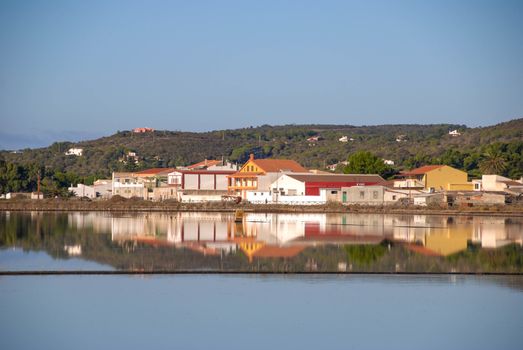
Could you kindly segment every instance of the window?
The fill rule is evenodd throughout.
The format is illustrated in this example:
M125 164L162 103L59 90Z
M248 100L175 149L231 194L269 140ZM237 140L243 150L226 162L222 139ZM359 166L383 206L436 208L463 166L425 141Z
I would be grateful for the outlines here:
M378 191L373 191L373 199L378 199Z
M331 194L337 194L337 191L331 191Z
M393 195L392 198L392 200L396 200L396 195Z
M364 191L360 191L359 194L360 199L364 199L365 197L365 192Z

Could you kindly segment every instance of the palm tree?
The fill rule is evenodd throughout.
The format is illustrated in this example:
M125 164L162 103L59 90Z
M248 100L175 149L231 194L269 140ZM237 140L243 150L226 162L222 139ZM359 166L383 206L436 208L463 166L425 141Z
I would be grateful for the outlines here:
M501 152L498 150L491 149L486 151L483 155L482 159L479 164L479 168L483 174L502 174L506 167L506 161Z

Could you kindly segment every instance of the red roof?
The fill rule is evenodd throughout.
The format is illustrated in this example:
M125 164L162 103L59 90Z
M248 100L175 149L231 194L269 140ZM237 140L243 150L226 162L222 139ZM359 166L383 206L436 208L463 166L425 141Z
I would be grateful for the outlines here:
M315 174L311 173L309 174L285 174L288 176L301 182L314 183L322 182L339 183L349 182L364 183L381 183L385 180L380 176L376 174L334 174L330 173L326 174Z
M282 171L301 172L307 172L309 171L300 165L300 164L293 160L279 159L256 159L252 161L260 168L265 172L278 172Z
M444 165L426 165L428 166L423 166L406 172L402 172L401 175L423 175L429 172L440 168L446 166Z
M135 175L156 175L162 173L167 173L171 172L175 170L175 168L150 168L152 169L148 169L138 172L136 172Z
M210 160L204 159L206 160L187 166L188 169L190 169L204 167L208 167L216 165L221 163L221 160Z

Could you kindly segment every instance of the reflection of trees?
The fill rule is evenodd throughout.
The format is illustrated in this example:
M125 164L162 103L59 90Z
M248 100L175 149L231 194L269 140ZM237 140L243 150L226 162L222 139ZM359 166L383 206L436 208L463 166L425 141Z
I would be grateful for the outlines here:
M375 262L385 254L386 248L381 244L377 245L346 245L345 250L347 253L347 260L351 263L355 263L360 265L367 266Z

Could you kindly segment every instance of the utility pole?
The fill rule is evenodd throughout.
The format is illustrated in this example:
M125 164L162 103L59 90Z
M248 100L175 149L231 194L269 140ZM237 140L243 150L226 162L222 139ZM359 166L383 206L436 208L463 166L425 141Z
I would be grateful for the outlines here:
M40 199L40 171L38 171L37 178L37 199Z

